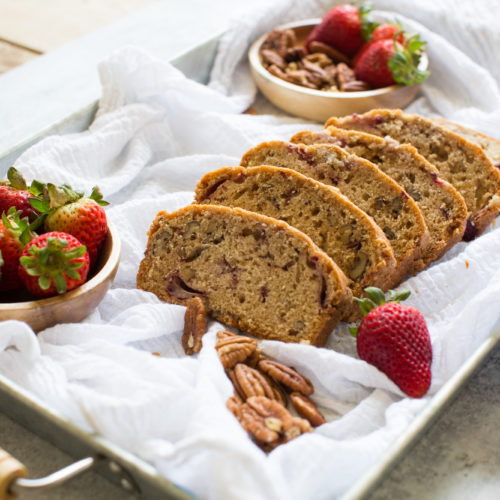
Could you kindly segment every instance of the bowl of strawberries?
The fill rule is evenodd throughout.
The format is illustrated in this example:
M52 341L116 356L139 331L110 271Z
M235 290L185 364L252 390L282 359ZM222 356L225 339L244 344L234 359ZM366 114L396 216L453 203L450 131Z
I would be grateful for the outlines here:
M341 116L354 113L362 113L375 108L404 108L415 98L421 84L429 75L425 43L417 34L408 34L402 26L381 20L377 21L370 19L370 6L339 5L326 13L323 19L310 19L285 24L263 35L252 44L249 51L249 59L252 75L259 89L273 104L291 114L322 122L332 116Z
M108 222L103 206L107 204L96 186L88 197L66 185L59 186L33 181L29 187L21 174L11 167L5 180L0 183L0 320L17 320L26 322L36 332L59 323L79 322L94 310L110 287L119 266L121 244L117 230Z

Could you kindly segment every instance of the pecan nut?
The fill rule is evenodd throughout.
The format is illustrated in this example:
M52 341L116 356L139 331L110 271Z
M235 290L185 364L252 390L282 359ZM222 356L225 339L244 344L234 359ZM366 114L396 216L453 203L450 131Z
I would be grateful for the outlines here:
M350 65L352 61L348 57L339 51L327 44L317 41L312 41L309 46L310 53L321 53L326 55L332 60L338 63L341 62Z
M257 347L257 342L254 340L246 337L234 335L227 332L217 332L218 339L215 345L216 350L223 367L227 370L233 368L235 365L244 361L256 351Z
M288 389L295 392L299 392L307 396L312 394L314 392L314 388L310 380L300 374L293 368L271 360L264 359L259 362L258 369L265 373Z
M351 82L356 80L356 78L353 70L344 63L339 63L337 66L337 83L340 90L343 90L345 85Z
M242 403L241 399L236 395L232 395L228 400L227 399L226 406L228 409L234 416L238 418L239 409Z
M308 421L313 427L317 427L327 422L318 409L314 402L309 398L300 393L296 392L292 392L290 395L290 400L293 406L297 412L300 416Z
M245 404L240 407L240 413L246 413L245 417L246 422L240 421L245 429L252 434L264 450L269 451L276 446L289 441L304 433L313 431L308 421L301 418L293 417L288 410L277 402L264 397L250 397ZM250 423L248 420L250 415L254 418ZM268 446L262 446L263 443Z
M247 399L253 396L264 396L270 399L274 399L274 393L270 385L263 375L259 371L239 362L234 369L234 375L245 398Z
M191 355L200 351L202 346L202 338L207 330L206 310L203 301L198 297L194 297L188 300L185 314L184 325L184 329L182 339L182 344L184 351L187 355Z

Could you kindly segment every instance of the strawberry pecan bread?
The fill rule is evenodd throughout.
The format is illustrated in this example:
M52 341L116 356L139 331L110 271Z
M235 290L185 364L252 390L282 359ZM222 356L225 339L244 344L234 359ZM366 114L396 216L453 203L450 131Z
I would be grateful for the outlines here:
M431 120L435 123L461 136L467 140L479 146L490 160L493 164L495 168L500 168L500 140L488 136L482 133L442 118L432 118Z
M439 178L437 169L420 155L414 147L408 144L400 144L393 140L376 136L358 131L341 129L332 126L320 132L303 131L292 136L291 143L318 144L323 143L334 144L370 161L404 188L413 199L423 214L430 236L430 242L424 260L424 266L439 258L463 237L467 216L467 208L464 199L451 184Z
M468 209L468 218L463 240L469 241L480 235L500 212L500 171L496 169L480 147L449 130L428 119L418 115L406 114L399 110L378 109L359 115L355 114L341 118L332 118L326 123L326 127L331 126L348 129L354 129L381 136L389 136L402 143L410 143L430 162L438 169L440 176L452 184L463 197Z
M395 286L408 274L412 274L422 268L422 259L429 241L429 235L422 215L416 204L400 186L370 162L351 154L336 146L323 144L309 146L299 145L278 141L264 142L249 150L242 158L241 165L245 167L268 165L289 168L327 184L335 186L352 202L373 218L382 229L390 242L397 262L395 271L391 279L391 286Z
M193 204L171 213L160 212L151 226L145 256L140 265L137 277L137 287L154 293L160 298L169 302L185 305L189 299L196 296L201 298L209 316L263 338L323 346L330 333L352 302L347 279L334 262L305 235L284 222L241 209L218 206Z
M204 203L242 208L282 220L309 236L321 249L325 251L352 281L350 285L353 295L359 297L366 286L375 286L386 289L390 286L389 279L393 272L396 262L389 242L382 231L367 214L352 203L335 188L321 183L292 170L266 166L248 168L238 167L227 167L208 173L198 182L195 194L195 203ZM359 312L359 306L354 302L354 310Z

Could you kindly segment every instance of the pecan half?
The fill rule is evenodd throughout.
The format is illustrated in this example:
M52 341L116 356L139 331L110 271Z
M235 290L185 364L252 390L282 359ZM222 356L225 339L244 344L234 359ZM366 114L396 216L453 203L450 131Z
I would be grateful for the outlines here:
M239 362L234 369L234 374L239 385L246 399L255 396L264 396L270 399L274 399L274 393L270 385L263 375L259 371Z
M251 406L246 402L238 408L236 416L244 429L249 433L260 443L270 444L279 440L281 436L280 433L283 427L282 421L280 419L281 412L266 412L265 416L259 412L260 407L257 403L257 409ZM261 397L252 399L265 400L271 403L274 402L266 398ZM286 411L282 406L274 401L275 406Z
M231 413L233 413L234 416L238 418L238 415L239 409L242 403L240 398L238 396L234 395L229 398L226 403L226 406Z
M314 402L309 398L300 393L296 392L292 392L290 395L290 400L293 406L297 412L301 417L305 419L314 427L316 427L326 423L325 419L318 409Z
M235 393L235 394L241 401L245 401L246 397L241 386L240 385L238 380L234 372L234 369L228 369L230 370L226 370L226 374L231 381L233 385Z
M311 382L305 377L298 373L295 369L274 361L268 360L261 360L258 365L258 369L265 373L281 384L286 388L296 392L299 392L307 396L312 394L314 392L314 388Z
M234 367L235 365L244 361L256 351L257 347L257 342L254 340L246 337L234 335L227 332L217 332L218 339L215 345L220 361L226 370Z
M337 80L338 86L340 90L344 90L344 86L348 83L356 80L356 78L353 70L343 63L339 63L337 66Z
M182 344L184 351L187 355L191 355L200 351L202 346L202 338L207 330L206 310L203 301L198 297L194 297L188 300L185 314L184 325L184 329L182 339Z
M245 418L240 420L245 429L253 435L265 451L269 451L275 446L287 442L306 432L310 432L312 429L308 421L303 419L292 416L288 410L277 402L264 397L250 397L245 404L240 407L240 414L245 413ZM274 446L262 446L261 442L266 445L273 444ZM251 422L248 421L250 416L254 417ZM244 407L248 408L248 412Z
M320 53L325 54L331 59L336 62L342 62L349 65L351 64L351 60L345 55L331 46L318 41L312 41L309 46L310 53Z

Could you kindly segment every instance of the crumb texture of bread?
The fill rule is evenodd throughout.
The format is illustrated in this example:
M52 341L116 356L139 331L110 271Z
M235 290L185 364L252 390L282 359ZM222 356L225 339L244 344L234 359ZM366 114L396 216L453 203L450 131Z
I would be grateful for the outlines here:
M245 210L221 206L193 204L171 213L160 212L151 226L145 256L140 265L137 277L137 288L155 293L161 299L184 306L191 297L199 297L203 302L209 316L262 338L322 346L337 323L351 306L352 298L347 279L338 266L304 234L284 222Z
M482 233L500 212L500 171L493 164L481 148L463 137L431 120L418 115L407 114L399 110L378 109L359 115L353 115L341 118L331 118L325 125L358 130L381 136L389 136L401 143L410 143L431 163L437 168L441 177L453 185L464 198L468 211L468 220L463 240L470 240Z
M422 268L422 264L429 241L429 234L421 212L415 203L399 185L370 162L355 155L348 153L338 146L327 144L321 144L308 146L278 141L269 141L261 144L249 150L242 158L241 165L245 167L268 165L292 169L321 182L338 188L348 199L373 218L376 223L383 231L391 244L397 263L392 279L392 286L396 286L406 275L413 274Z
M341 129L331 126L323 131L317 132L305 131L297 133L292 137L291 142L310 145L324 143L337 145L347 151L370 161L404 188L413 199L423 214L430 236L430 242L423 263L424 267L439 258L462 238L466 226L467 214L467 207L463 198L451 184L438 177L438 170L430 163L410 144L400 144L393 140L354 130Z
M392 274L396 263L391 246L383 232L368 215L343 196L338 189L323 184L292 170L269 166L247 167L227 167L206 174L198 183L195 195L195 203L204 203L234 207L238 207L282 220L306 234L333 259L351 281L350 286L354 296L360 297L367 286L375 286L385 290L391 285L389 278ZM355 308L360 309L356 302Z
M482 133L461 125L442 118L432 118L431 120L435 123L459 135L480 147L496 168L500 168L500 140L493 138Z

